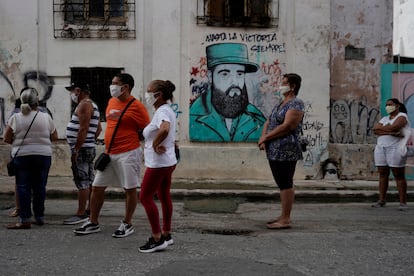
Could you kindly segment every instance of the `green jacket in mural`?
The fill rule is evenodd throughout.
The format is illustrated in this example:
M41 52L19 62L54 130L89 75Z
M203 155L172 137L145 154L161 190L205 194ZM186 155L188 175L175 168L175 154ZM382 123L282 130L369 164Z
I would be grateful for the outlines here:
M266 120L262 112L253 105L249 103L245 110L240 115L233 119L232 123L231 132L227 129L224 117L219 114L214 108L211 103L211 91L208 91L206 95L199 96L190 107L190 123L189 128L191 141L212 142L257 142L261 135L262 127Z

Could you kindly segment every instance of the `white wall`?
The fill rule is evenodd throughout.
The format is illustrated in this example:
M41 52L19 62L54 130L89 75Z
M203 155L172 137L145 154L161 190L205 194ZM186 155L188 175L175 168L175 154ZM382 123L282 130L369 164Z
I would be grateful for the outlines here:
M414 32L414 16L413 18L414 10L414 1L408 1L394 0L394 22L393 45L393 55L399 55L405 57L409 57L414 58L414 38L413 40Z
M292 72L299 73L303 79L303 85L299 96L305 101L307 109L305 123L309 128L305 133L313 140L310 149L305 155L305 161L298 166L297 179L315 175L329 139L329 84L330 0L298 1L280 0L280 22L278 28L260 29L228 28L213 28L196 24L196 0L136 0L136 40L86 40L76 39L70 40L54 39L53 34L53 21L52 0L1 0L0 5L0 70L12 83L16 92L22 88L22 78L26 72L32 70L44 72L54 83L52 96L48 101L48 105L58 126L59 137L64 139L64 130L70 115L70 98L64 87L70 80L70 67L122 67L135 78L136 87L132 93L140 99L148 83L153 79L170 79L177 87L175 94L179 122L178 135L182 149L183 158L176 171L175 177L195 178L218 178L271 179L270 173L264 153L259 151L255 143L193 143L189 141L188 126L191 68L199 65L200 59L205 56L205 47L211 43L229 41L230 35L227 39L205 40L210 35L220 33L236 33L236 38L231 41L244 43L249 46L249 59L258 63L266 69L251 78L250 85L256 84L263 77L269 77L273 83L264 87L261 107L267 115L275 103L276 97L274 93L282 74ZM6 115L13 106L12 92L8 86L7 81L0 78L0 96L6 99ZM267 35L274 38L267 41L246 40L242 38L250 35ZM270 45L280 45L279 50L253 51L254 47ZM51 174L70 173L61 166ZM60 154L58 158L69 160L69 157ZM279 61L276 67L274 61Z

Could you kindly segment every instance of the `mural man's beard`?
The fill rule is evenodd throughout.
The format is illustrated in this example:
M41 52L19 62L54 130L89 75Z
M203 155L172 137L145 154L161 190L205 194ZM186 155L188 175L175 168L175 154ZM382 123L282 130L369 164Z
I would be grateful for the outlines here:
M233 86L226 90L225 92L217 88L212 83L212 104L219 114L226 118L235 118L243 112L246 108L249 102L248 97L247 91L245 85L242 90L240 87Z

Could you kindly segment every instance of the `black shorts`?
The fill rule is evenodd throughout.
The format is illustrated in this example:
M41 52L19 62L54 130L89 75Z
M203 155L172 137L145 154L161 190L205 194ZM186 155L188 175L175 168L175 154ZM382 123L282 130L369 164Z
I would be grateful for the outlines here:
M283 190L293 188L293 178L295 171L297 161L275 161L269 160L269 163L274 179L280 190Z

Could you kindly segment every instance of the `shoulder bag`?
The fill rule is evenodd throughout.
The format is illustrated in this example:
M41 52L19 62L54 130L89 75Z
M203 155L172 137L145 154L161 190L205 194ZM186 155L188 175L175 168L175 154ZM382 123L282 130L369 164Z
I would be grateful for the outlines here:
M94 168L95 170L104 171L107 166L111 160L109 155L111 148L113 144L114 139L119 126L122 118L124 114L128 108L132 103L135 99L134 97L127 105L120 115L119 119L112 136L110 144L108 148L108 151L106 152L101 153L94 163Z
M22 141L13 157L12 158L7 164L7 169L9 177L10 176L15 176L17 171L17 169L14 163L14 160L18 153L20 149L20 148L23 144L24 140L26 137L37 115L39 111L37 111L37 112L32 120L30 125L25 134Z

